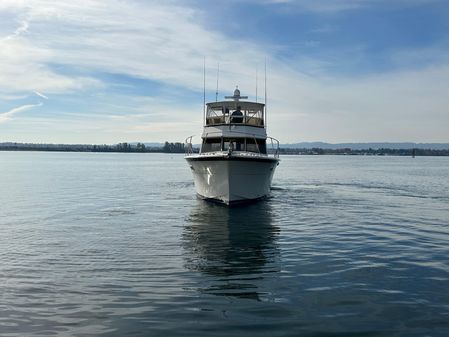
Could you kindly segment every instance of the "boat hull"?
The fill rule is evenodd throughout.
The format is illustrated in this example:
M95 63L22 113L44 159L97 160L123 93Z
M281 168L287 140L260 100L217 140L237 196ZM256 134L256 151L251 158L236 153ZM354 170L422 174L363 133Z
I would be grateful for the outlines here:
M200 197L228 204L238 203L263 198L269 194L272 180L276 167L279 161L277 158L261 157L215 156L198 156L194 157L185 157L193 174L196 191Z

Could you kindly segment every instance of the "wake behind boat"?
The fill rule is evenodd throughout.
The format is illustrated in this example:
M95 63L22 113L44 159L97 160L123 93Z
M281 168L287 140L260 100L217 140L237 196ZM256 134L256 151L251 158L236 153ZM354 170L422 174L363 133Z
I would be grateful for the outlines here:
M230 204L262 198L270 194L270 188L275 169L279 162L279 141L266 135L266 117L265 104L247 101L241 101L248 96L241 96L238 87L232 96L225 96L229 100L207 103L200 152L197 154L193 153L192 136L186 140L187 150L186 159L192 171L197 194L203 198ZM267 146L267 138L271 141L272 154L268 155Z

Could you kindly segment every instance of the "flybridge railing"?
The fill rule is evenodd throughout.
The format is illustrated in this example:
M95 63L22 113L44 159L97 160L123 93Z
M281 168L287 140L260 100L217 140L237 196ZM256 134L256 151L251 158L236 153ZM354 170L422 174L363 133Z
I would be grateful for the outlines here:
M275 158L279 158L279 149L280 149L278 140L272 137L266 137L267 140L270 140L271 144L271 149L268 149L268 145L266 150L272 150L266 152L270 152ZM187 137L185 141L185 154L188 156L195 154L192 143L193 136L194 135ZM259 154L262 154L259 148L259 146L256 138L255 135L251 135L257 148ZM211 135L218 134L222 135L221 134L220 132L212 132L210 133L206 133L204 139L206 139ZM232 133L237 133L248 136L245 138L251 138L249 134L247 133L235 131ZM230 145L230 149L228 151L232 152L233 151ZM216 137L211 137L214 138ZM219 137L222 138L224 137Z

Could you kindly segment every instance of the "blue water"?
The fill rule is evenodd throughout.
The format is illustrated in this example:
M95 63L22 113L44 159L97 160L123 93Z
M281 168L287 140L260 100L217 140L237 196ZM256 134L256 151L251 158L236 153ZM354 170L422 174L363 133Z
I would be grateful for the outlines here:
M449 336L449 158L416 157L310 156L283 156L274 178L272 196L265 201L231 209L201 201L196 198L189 169L181 155L141 154L0 152L0 336L406 336Z

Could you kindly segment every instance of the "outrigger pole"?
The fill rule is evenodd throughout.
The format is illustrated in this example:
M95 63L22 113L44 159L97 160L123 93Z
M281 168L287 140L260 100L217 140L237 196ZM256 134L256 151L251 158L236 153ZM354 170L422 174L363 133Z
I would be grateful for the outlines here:
M264 87L265 91L265 119L264 117L265 123L265 128L267 125L267 76L266 57L265 60L265 83Z
M205 99L206 93L206 88L205 90L206 82L206 66L205 68L206 62L206 58L204 55L203 62L203 126L205 125L206 115L206 110L205 106L206 98Z
M218 100L218 96L219 80L219 64L218 62L217 69L217 76L216 91L216 103Z
M258 101L258 68L256 65L256 104Z

